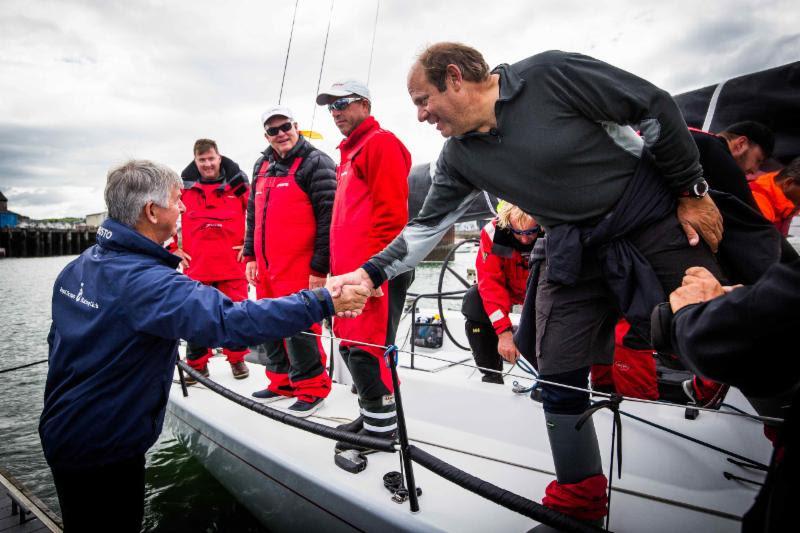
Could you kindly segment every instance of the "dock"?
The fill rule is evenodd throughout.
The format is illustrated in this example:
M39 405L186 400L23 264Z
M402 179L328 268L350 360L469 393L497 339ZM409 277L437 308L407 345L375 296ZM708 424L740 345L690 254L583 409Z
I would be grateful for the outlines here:
M4 469L0 468L0 533L20 533L48 532L62 533L62 525L59 517Z
M95 243L96 227L67 229L24 227L6 227L0 229L0 248L4 249L6 257L42 257L64 255L77 255Z

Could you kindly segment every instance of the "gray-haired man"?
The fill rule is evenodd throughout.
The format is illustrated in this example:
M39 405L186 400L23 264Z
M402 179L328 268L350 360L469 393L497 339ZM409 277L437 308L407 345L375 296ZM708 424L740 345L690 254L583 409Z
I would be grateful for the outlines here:
M180 198L182 185L174 170L148 161L134 160L109 171L105 194L109 217L97 231L97 243L64 268L55 282L52 300L53 319L49 337L49 367L39 431L46 459L52 469L66 531L94 531L98 524L113 523L115 531L139 532L143 513L145 451L153 444L160 433L177 355L178 338L204 345L250 345L290 336L338 310L361 310L367 290L350 287L333 300L325 287L274 300L233 302L222 293L175 271L181 259L165 250L161 244L175 234L178 217L185 210Z

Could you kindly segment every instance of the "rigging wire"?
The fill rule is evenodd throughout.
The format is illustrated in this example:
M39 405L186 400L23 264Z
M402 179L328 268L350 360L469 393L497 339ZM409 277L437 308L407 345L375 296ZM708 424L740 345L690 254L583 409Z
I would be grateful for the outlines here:
M293 32L295 24L296 17L298 9L299 0L296 0L294 10L290 32L290 34L286 53L279 95L278 101L278 105L282 104L281 103L283 90L288 63L291 47L293 36Z
M316 101L316 97L319 93L322 75L325 61L332 16L334 8L335 0L331 0L328 24L327 26L322 57L316 91L314 94L314 99L311 124L310 130L313 131L316 111L317 107Z
M462 366L470 368L538 382L538 383L591 394L595 396L610 398L615 395L582 387L574 386L533 377L516 374L511 371L505 372L487 368L468 363L455 361L419 352L414 352L414 356L447 363L453 366ZM743 418L749 418L765 422L784 423L782 418L748 414L743 414L733 411L726 411L698 406L690 406L695 410ZM650 404L665 407L671 407L685 410L687 405L655 400L650 400L626 396L619 396L625 401L636 403ZM333 336L334 339L364 346L386 349L386 346ZM304 331L301 334L329 339L331 336ZM411 355L411 351L398 349L399 353Z
M367 78L366 82L367 86L369 86L371 74L371 70L373 62L374 50L377 28L377 26L380 8L380 0L377 0L377 3L375 17L373 28L372 43L371 41L370 56Z

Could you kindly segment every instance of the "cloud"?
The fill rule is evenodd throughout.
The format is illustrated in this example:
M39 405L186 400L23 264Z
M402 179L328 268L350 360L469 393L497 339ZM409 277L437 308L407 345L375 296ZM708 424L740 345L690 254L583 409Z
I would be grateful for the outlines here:
M198 0L192 4L138 0L124 2L4 0L0 25L0 189L35 187L55 194L59 187L73 195L71 200L52 205L53 214L75 209L97 210L107 168L130 157L149 158L181 170L191 158L191 145L200 136L217 140L223 153L248 170L265 146L259 113L278 100L295 2L217 2ZM415 164L435 159L444 141L431 126L418 124L405 88L406 74L417 53L428 43L452 39L478 47L491 65L517 61L537 52L554 48L587 53L635 73L674 93L713 84L726 78L800 59L800 38L793 23L798 9L789 0L731 0L724 3L677 0L670 2L613 0L591 3L575 0L486 2L482 0L447 2L382 0L372 47L377 0L335 0L323 66L322 59L331 2L319 0L300 0L283 90L283 102L294 109L301 127L319 130L325 139L314 143L335 157L340 136L326 110L314 105L315 90L341 78L370 76L374 113L383 126L395 132L410 149Z

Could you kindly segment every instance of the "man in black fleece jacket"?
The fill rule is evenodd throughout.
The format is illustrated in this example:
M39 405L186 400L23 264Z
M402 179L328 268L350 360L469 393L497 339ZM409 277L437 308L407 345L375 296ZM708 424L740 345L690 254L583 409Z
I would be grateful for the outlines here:
M720 275L713 253L722 238L722 219L707 191L694 142L679 111L669 94L639 77L591 57L558 51L537 54L512 65L502 64L491 71L479 51L458 43L437 43L422 52L408 75L408 88L419 121L429 122L447 139L440 155L432 184L421 212L385 250L375 255L359 269L338 279L340 284L360 282L369 289L417 265L483 189L517 205L536 218L546 231L547 261L537 283L534 342L519 351L536 355L542 379L585 388L592 363L610 363L613 352L613 328L621 308L636 332L649 332L649 311L678 285L687 267L699 264ZM605 484L596 436L591 420L576 431L576 423L590 403L587 393L545 384L543 402L557 479L547 489L544 504L584 520L596 521L606 514Z
M248 281L256 287L258 298L283 296L305 289L323 287L329 270L329 234L332 208L336 189L335 164L331 158L308 142L299 132L291 110L277 105L261 115L269 146L255 164L247 214L247 228L244 251L247 262L246 273ZM296 402L288 408L292 415L307 417L316 411L330 392L331 381L325 368L326 356L319 337L299 333L293 337L260 346L259 355L265 364L269 386L252 394L256 398L267 403L290 397L296 398ZM321 325L315 324L308 331L321 334Z

